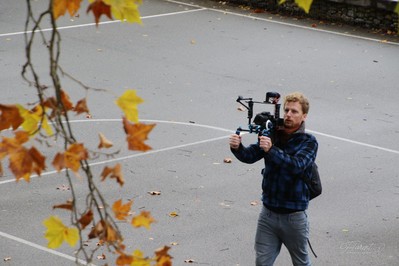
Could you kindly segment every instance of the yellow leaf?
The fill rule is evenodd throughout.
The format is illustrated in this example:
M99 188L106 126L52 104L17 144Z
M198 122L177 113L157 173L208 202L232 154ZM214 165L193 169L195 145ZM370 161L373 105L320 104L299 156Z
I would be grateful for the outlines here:
M133 259L130 265L133 266L150 266L151 264L151 259L147 258L144 258L143 252L139 250L135 250L133 254Z
M47 229L45 233L45 237L48 241L48 247L54 249L60 247L64 241L68 243L72 247L76 245L76 244L79 239L79 234L77 228L69 228L65 226L59 218L55 216L51 216L51 217L44 221L43 223Z
M123 95L117 99L116 103L122 110L125 114L126 117L129 121L137 123L138 121L138 112L137 105L143 102L143 99L137 96L135 90L126 90Z
M133 23L137 23L141 24L142 22L140 16L139 9L138 11L139 5L143 2L140 0L103 0L104 3L110 6L111 6L111 12L113 16L114 17L122 21L126 20L128 22Z
M42 106L38 105L31 110L26 110L23 106L16 104L18 105L16 105L19 111L20 115L24 120L24 121L21 126L26 131L30 134L32 134L36 133L39 128L40 124L45 131L48 135L52 135L53 133L51 127L49 126L47 118L44 112Z
M295 0L295 3L307 13L309 13L310 8L312 4L313 0Z
M150 214L150 212L146 211L142 211L140 214L140 215L134 217L131 222L134 227L139 227L143 226L147 228L148 229L150 229L150 224L156 221L154 219Z

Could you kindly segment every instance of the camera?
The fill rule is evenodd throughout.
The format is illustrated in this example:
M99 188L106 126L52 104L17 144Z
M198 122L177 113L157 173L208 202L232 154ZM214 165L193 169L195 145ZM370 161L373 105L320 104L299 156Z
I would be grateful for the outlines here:
M239 95L236 101L246 108L248 112L248 124L247 128L238 127L235 133L239 135L241 131L244 131L270 137L274 137L275 132L283 128L283 120L280 116L280 104L278 103L280 98L280 94L276 92L267 92L266 95L265 101L255 101L251 98L245 98ZM269 104L274 105L274 113L272 113L265 111L257 114L252 122L254 104Z

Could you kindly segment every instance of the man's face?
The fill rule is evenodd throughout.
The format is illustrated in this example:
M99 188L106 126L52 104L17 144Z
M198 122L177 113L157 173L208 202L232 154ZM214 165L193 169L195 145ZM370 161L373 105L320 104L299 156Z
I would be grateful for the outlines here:
M285 106L284 107L284 123L285 129L288 133L292 133L296 131L300 126L303 121L305 121L307 114L303 114L302 107L299 102L286 102Z

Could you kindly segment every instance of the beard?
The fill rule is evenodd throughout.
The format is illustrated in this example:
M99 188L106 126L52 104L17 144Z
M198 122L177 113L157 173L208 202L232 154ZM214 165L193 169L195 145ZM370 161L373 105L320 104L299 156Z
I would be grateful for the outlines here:
M294 123L295 122L291 121L284 120L284 127L289 129L294 127Z

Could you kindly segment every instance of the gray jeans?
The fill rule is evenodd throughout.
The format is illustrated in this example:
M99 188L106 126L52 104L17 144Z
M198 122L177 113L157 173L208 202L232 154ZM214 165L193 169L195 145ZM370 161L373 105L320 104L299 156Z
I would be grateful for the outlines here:
M255 241L256 261L256 266L272 266L280 252L282 244L284 244L290 253L293 265L298 266L310 266L311 264L308 252L308 245L307 241L309 236L309 225L307 215L305 211L301 211L289 214L279 214L269 210L263 206L259 218Z

